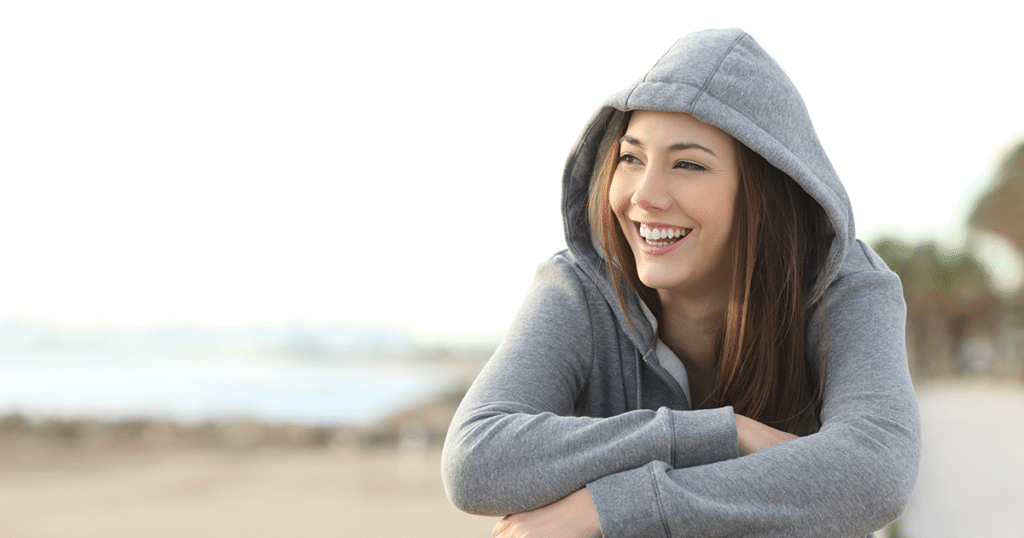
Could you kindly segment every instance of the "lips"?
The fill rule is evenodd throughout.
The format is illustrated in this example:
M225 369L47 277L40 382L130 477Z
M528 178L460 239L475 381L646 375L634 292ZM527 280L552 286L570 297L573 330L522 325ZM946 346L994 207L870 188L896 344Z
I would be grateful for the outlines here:
M639 234L647 245L658 247L668 246L679 241L687 236L692 229L683 228L659 225L650 225L641 223L637 223Z

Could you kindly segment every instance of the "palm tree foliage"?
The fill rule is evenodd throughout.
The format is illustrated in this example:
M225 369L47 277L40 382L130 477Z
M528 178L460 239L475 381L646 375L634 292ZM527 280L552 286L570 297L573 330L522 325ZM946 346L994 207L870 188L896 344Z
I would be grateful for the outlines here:
M997 290L984 266L974 254L972 241L955 250L944 248L933 240L912 245L890 236L872 245L889 267L901 277L907 306L907 343L912 368L918 376L946 375L972 368L972 357L978 356L976 342L989 343L987 355L997 355L990 350L1000 348L1012 350L1007 358L1013 365L1009 370L1018 371L1023 363L1016 341L1024 332L1021 327L1024 294L1019 289L1015 296L1007 296ZM998 167L989 191L979 199L968 220L971 230L993 233L1003 237L1020 252L1024 254L1024 143L1019 143Z
M907 349L914 374L921 376L946 375L970 369L978 355L977 342L988 343L988 349L983 355L996 356L992 348L1012 349L1007 358L1016 372L1023 364L1016 340L1024 333L1020 323L1024 293L1019 289L1015 296L1000 293L993 285L990 276L976 255L972 241L957 249L944 248L933 240L911 245L895 238L885 238L872 246L900 278L907 307ZM1003 237L1020 252L1024 254L1024 141L997 167L989 190L978 202L967 221L971 231L990 233Z
M990 189L978 202L969 218L969 222L972 227L1000 235L1007 239L1020 253L1024 253L1024 142L1011 151L997 170Z
M998 329L999 323L1006 311L1006 301L996 290L987 271L974 254L966 250L950 251L932 241L912 245L893 238L885 238L875 244L874 249L901 279L908 311L907 328L908 350L915 372L922 375L942 375L956 372L966 367L963 360L969 350L967 346L972 338L986 336Z

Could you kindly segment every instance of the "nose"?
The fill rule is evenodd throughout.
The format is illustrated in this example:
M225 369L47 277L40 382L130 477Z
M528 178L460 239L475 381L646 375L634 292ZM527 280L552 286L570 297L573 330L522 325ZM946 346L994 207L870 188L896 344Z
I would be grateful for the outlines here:
M635 206L647 211L663 211L669 209L671 203L671 199L665 188L665 178L653 167L649 166L644 171L643 175L641 176L631 199L631 203Z

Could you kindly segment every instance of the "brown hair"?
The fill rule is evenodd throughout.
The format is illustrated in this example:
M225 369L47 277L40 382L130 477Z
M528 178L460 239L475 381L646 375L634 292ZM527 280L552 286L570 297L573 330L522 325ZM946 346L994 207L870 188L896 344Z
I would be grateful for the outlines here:
M740 179L735 203L731 262L733 275L726 313L719 335L717 373L712 395L718 403L733 406L736 412L787 432L804 435L817 429L823 389L824 364L815 364L806 350L807 302L823 270L831 239L829 222L821 206L791 178L736 140ZM660 319L661 306L657 291L642 284L637 273L635 259L610 206L609 189L618 161L619 141L625 132L631 114L615 110L600 146L591 185L589 219L611 271L620 303L626 308L620 280L628 284Z

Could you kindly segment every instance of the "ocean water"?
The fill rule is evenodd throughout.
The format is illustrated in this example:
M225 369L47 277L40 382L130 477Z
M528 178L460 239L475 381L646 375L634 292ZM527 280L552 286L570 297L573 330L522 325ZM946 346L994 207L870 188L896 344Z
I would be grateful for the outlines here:
M116 360L69 357L41 359L0 358L0 415L17 412L30 417L44 417L116 419L145 417L171 419L185 424L234 417L249 417L273 423L285 422L316 425L356 425L369 423L455 387L455 377L439 365L409 364L318 364L289 361L260 361L140 359Z

